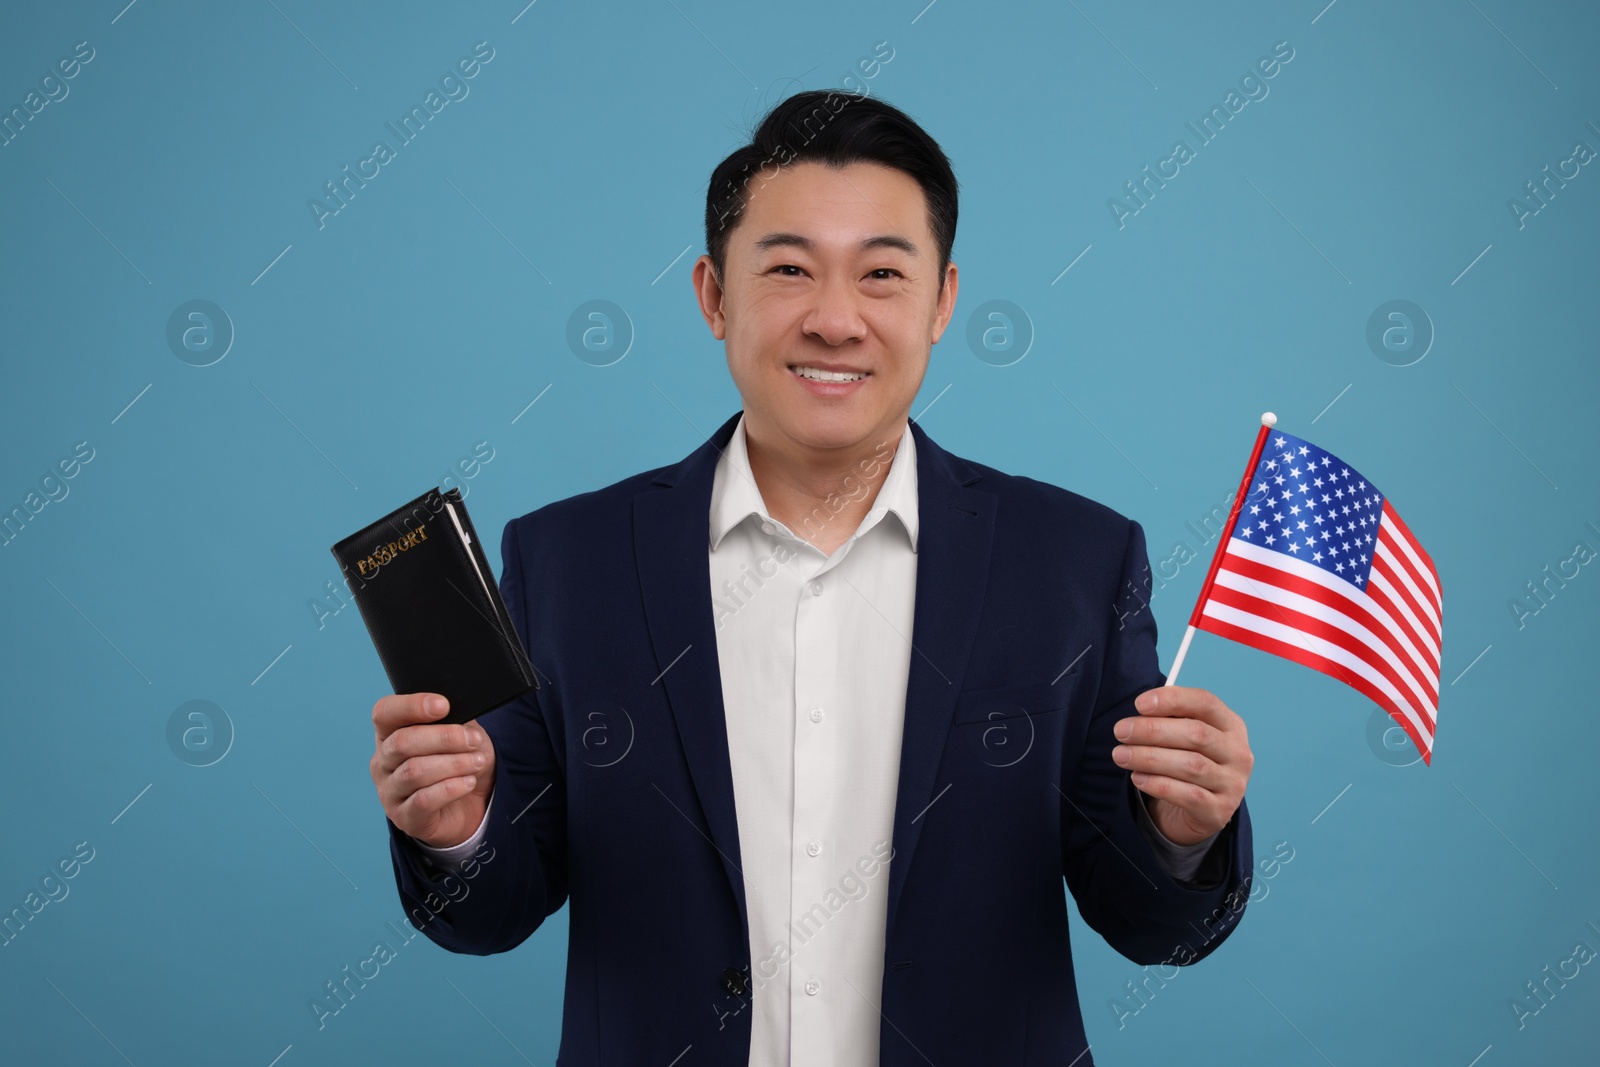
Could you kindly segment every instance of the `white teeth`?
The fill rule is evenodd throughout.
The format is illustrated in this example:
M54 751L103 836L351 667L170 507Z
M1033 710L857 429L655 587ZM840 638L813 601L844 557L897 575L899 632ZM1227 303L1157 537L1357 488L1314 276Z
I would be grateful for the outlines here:
M792 368L798 375L812 380L828 382L846 382L864 379L867 375L863 373L835 372L804 366Z

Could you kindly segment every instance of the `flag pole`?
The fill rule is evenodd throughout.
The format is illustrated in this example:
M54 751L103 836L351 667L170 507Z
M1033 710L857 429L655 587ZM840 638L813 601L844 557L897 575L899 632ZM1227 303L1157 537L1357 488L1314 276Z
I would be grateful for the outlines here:
M1262 413L1260 429L1249 461L1232 504L1227 522L1217 544L1207 576L1198 596L1195 606L1166 682L1167 687L1175 685L1178 674L1196 630L1196 625L1202 614L1204 605L1208 598L1228 540L1231 537L1249 487L1250 478L1255 470L1271 428L1276 424L1276 415L1270 411Z

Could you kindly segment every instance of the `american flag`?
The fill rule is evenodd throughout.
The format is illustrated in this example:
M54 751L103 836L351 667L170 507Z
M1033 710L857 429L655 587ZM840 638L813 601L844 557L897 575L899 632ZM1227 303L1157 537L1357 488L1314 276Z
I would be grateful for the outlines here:
M1431 762L1438 705L1442 638L1441 583L1431 559L1386 498L1369 480L1336 456L1300 438L1263 426L1246 480L1237 496L1228 533L1219 547L1189 625L1306 665L1345 682L1384 708L1406 732L1427 764Z

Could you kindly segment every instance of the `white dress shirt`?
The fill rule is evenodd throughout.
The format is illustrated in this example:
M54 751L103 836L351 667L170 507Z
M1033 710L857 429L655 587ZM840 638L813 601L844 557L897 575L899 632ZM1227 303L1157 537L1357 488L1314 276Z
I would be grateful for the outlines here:
M885 474L881 461L835 488L840 499L867 491L863 473L882 485L872 507L852 535L828 556L805 541L839 521L825 504L795 531L770 517L751 472L742 416L714 474L710 521L710 574L751 948L752 1067L877 1063L889 857L910 657L916 571L917 479L915 444L906 426Z
M878 1057L888 875L915 596L918 505L915 441L907 425L885 475L880 464L841 482L838 495L861 497L868 479L883 482L871 509L849 538L827 557L799 535L815 536L838 518L823 504L795 531L770 516L750 470L743 415L715 469L709 520L709 569L740 852L747 906L752 990L744 1010L752 1011L751 1067L814 1067L842 1063L875 1067ZM1191 877L1213 839L1178 847L1157 832L1140 805L1139 822L1159 861L1177 878ZM440 866L454 866L477 849L488 815L470 840L448 849L421 848Z

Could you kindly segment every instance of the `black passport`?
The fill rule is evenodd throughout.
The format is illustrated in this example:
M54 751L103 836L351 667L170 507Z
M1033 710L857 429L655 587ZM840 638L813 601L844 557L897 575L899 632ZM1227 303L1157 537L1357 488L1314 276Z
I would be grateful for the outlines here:
M395 693L432 692L447 697L450 707L442 723L464 723L539 686L523 645L513 627L480 542L456 487L441 493L437 487L331 546Z

